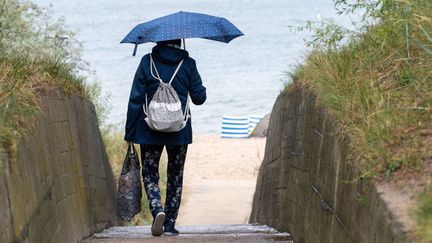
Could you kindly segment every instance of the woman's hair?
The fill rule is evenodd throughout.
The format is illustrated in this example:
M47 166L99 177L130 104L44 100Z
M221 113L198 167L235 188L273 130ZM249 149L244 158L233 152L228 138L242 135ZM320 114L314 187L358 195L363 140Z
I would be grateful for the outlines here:
M172 40L161 41L155 42L159 45L176 45L181 46L181 40L179 39L176 39Z

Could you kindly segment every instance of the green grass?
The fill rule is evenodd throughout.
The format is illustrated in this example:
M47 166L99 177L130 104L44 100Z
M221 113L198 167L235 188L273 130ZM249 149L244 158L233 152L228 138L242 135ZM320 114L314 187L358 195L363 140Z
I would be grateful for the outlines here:
M116 183L119 178L123 163L125 154L127 149L127 143L123 139L124 133L114 128L114 126L108 126L102 129L102 134L104 142L113 172ZM152 223L152 217L148 205L147 197L143 187L143 195L141 203L142 207L142 211L136 215L132 221L127 224L129 225L147 225ZM160 175L160 180L159 185L161 193L161 198L163 204L165 200L167 178L167 158L165 152L161 158L159 169ZM139 145L134 145L138 151L140 155Z
M66 64L55 63L52 59L44 59L28 60L26 57L13 55L0 57L0 107L2 107L0 114L0 143L12 158L16 147L14 140L27 129L33 126L35 116L40 110L43 105L42 97L44 93L56 89L62 90L67 94L75 94L88 99L92 96L85 84L83 78L75 74L71 67Z
M63 21L52 19L48 10L41 8L28 0L0 0L0 54L0 108L0 146L4 148L7 155L12 162L15 157L17 148L16 140L32 127L36 117L43 107L43 95L54 90L60 90L69 95L77 95L94 103L96 107L99 125L102 125L108 109L106 103L100 96L101 90L99 84L87 85L85 76L78 75L79 71L86 71L80 58L80 45L75 46L74 34L65 28ZM105 145L116 180L118 179L126 150L126 144L123 139L122 133L108 125L101 129ZM143 208L142 213L135 217L131 225L151 224L151 218L145 194L142 202ZM161 193L165 195L166 181L166 158L163 158L161 164ZM68 36L70 40L69 45L58 41L54 36ZM0 176L3 171L2 162L0 160Z
M329 38L323 34L332 34L332 27L317 31L313 44L315 48L308 56L304 64L293 69L290 75L294 83L289 84L287 88L303 85L308 86L316 92L320 103L328 108L329 113L337 119L341 126L341 133L350 137L353 154L350 159L357 164L361 172L359 177L364 178L388 177L394 175L394 171L403 170L415 175L422 169L427 158L432 155L432 151L425 141L428 133L432 128L432 1L428 0L405 1L399 0L376 0L382 5L369 9L369 14L378 20L374 26L363 23L363 29L339 43L335 43L335 38ZM417 233L424 242L432 242L432 193L430 189L419 198L421 206L417 212ZM340 28L333 28L339 39ZM348 1L339 1L343 6ZM351 1L359 4L366 1Z
M74 40L74 34L66 29L62 20L56 20L51 18L49 10L41 8L28 0L0 0L0 108L0 143L9 155L13 159L16 148L15 141L25 130L32 127L35 115L41 110L43 94L57 88L68 94L76 94L86 98L94 97L91 93L93 89L85 84L85 77L78 75L79 70L83 71L84 62L80 58L80 46ZM64 36L70 36L68 43L61 43L56 36Z
M106 103L100 96L101 90L98 84L88 85L85 77L78 74L82 69L83 62L80 58L80 48L69 43L74 43L73 33L65 28L63 21L52 19L48 10L41 8L27 0L0 0L0 55L0 108L0 146L4 148L7 155L12 162L16 155L16 140L32 127L36 117L43 107L43 95L54 90L60 90L69 95L77 95L94 103L96 107L99 125L102 125L108 109ZM103 138L116 181L119 177L126 149L126 144L123 139L123 134L110 125L101 128ZM151 223L151 218L145 193L142 201L143 211L133 219L130 225L141 225ZM161 179L160 183L162 195L165 196L166 180L166 158L162 158L160 167ZM57 40L54 36L68 36L70 40L68 45ZM0 176L3 171L2 162L0 160ZM17 53L26 53L23 56Z
M418 224L415 230L415 232L419 238L419 241L422 242L426 243L428 242L432 242L432 191L432 187L430 184L429 187L425 192L420 195L419 206L418 210L416 212L416 216Z
M355 154L354 159L362 169L364 177L372 177L376 175L388 175L401 168L420 170L426 157L430 152L422 143L421 131L428 129L431 119L432 101L432 54L427 50L432 50L432 40L430 36L432 32L432 2L427 0L409 2L409 6L405 6L405 2L398 3L400 8L410 8L412 12L408 16L401 10L396 11L387 19L382 19L381 23L375 26L369 26L368 31L359 36L353 37L347 44L339 48L318 48L308 56L305 64L293 71L294 83L304 83L310 86L318 93L319 99L341 123L345 132L350 135ZM405 26L409 26L409 36L406 32Z
M13 158L15 150L15 139L27 129L32 127L35 116L43 106L42 99L43 94L55 89L62 90L68 94L75 94L88 99L97 98L94 94L95 88L85 84L86 78L79 75L79 71L85 71L85 64L81 59L80 45L74 40L74 34L66 29L62 20L52 19L49 10L41 8L30 1L24 0L0 0L0 113L0 145L6 148L9 157ZM61 42L56 36L68 36L68 42Z

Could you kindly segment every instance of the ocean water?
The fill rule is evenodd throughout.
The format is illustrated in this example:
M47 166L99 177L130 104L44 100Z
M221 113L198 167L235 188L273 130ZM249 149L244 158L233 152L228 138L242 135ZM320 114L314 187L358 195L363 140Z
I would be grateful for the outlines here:
M237 26L245 35L227 44L201 39L188 39L185 44L191 56L197 61L197 66L207 90L208 99L204 105L191 107L194 132L202 133L215 133L219 131L222 114L233 115L266 114L270 112L276 98L288 80L286 73L294 65L302 61L307 51L304 39L310 38L310 33L294 31L290 26L302 26L309 20L318 21L319 15L323 18L332 18L344 25L349 25L350 21L345 17L337 16L331 0L185 0L130 0L118 1L94 0L90 1L78 0L33 0L42 7L52 5L55 15L64 17L68 26L77 33L77 38L83 45L83 56L90 64L102 86L103 95L108 98L110 109L107 122L117 124L122 130L126 118L127 104L132 80L141 57L152 50L153 43L139 45L136 57L132 57L133 44L119 44L122 39L136 24L179 11L198 12L225 17Z

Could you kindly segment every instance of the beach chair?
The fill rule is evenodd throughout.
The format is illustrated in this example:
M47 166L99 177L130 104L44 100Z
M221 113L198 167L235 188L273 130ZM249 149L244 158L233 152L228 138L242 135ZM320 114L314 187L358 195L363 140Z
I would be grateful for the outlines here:
M221 130L221 137L224 138L248 138L249 136L248 130L249 128L249 120L248 116L233 116L225 115L222 117Z

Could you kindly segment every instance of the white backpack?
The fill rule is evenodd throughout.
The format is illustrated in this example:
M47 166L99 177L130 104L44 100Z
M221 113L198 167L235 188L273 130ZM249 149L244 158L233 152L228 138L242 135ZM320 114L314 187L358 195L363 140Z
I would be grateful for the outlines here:
M152 77L159 81L159 85L150 103L147 102L147 92L145 95L145 103L143 107L144 112L147 116L145 120L149 127L154 131L167 132L177 132L185 127L190 116L189 109L189 94L188 96L185 111L183 114L181 103L177 93L171 84L180 68L184 60L181 60L176 69L169 82L165 83L160 77L151 54L150 55L150 68ZM156 73L156 77L153 72L153 67Z

